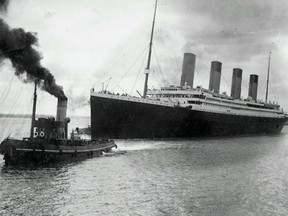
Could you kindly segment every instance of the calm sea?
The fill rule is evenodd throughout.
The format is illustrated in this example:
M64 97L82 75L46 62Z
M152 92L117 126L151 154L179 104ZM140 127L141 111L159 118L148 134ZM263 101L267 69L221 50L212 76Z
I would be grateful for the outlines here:
M288 215L288 128L286 127L280 135L199 139L187 140L117 140L118 149L112 155L89 159L83 161L63 164L55 164L48 167L21 168L5 167L2 155L0 158L0 215L117 215L240 215ZM9 135L16 137L29 135L29 119L8 119L0 118L0 136L1 140ZM89 123L89 118L74 118L71 123L72 127L86 127Z

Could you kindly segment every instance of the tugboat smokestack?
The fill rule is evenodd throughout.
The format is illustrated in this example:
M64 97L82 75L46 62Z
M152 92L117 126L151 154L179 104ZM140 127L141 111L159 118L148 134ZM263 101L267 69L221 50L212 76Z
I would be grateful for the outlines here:
M67 132L68 128L67 123L68 125L69 121L66 117L67 111L67 102L68 102L67 98L58 98L57 111L56 118L57 126L58 124L57 130L58 138L65 139L67 139Z
M65 99L58 98L57 111L56 117L56 121L63 122L64 122L66 117L67 111L67 105L68 99L65 98Z

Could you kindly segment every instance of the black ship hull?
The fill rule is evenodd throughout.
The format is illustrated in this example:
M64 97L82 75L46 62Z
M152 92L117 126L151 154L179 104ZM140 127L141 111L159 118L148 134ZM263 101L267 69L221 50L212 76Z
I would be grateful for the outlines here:
M226 114L198 111L192 109L180 107L171 107L139 102L120 100L95 96L91 95L91 132L92 139L99 138L184 138L210 136L226 136L268 133L280 133L287 119L283 117L279 118L245 116Z

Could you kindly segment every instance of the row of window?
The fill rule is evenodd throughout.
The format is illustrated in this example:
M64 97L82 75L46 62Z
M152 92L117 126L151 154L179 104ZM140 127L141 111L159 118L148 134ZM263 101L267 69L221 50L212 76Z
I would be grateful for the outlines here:
M194 104L201 105L203 103L200 101L188 101L189 104ZM184 101L184 103L185 103L185 102Z
M196 98L205 99L205 96L203 95L180 95L164 94L156 94L158 95L154 95L158 98L158 97L165 98L170 98L168 97L173 98Z
M245 109L238 107L234 107L219 105L212 104L206 103L202 103L207 106L217 107L221 108L219 107L223 108L237 110L241 110L252 111L256 111L265 112L265 110L261 109L263 110L251 110ZM231 111L229 110L228 110L229 112Z

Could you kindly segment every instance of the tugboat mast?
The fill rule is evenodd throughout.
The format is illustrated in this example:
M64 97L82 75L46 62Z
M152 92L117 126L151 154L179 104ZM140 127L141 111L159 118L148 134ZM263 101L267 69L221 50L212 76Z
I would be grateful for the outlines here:
M145 81L144 85L143 98L146 98L148 85L148 80L150 68L151 57L152 49L152 45L154 30L155 21L157 6L157 1L159 0L156 0L155 5L153 20L152 26L151 37L150 35L149 51L147 65L145 69Z
M32 118L31 123L30 138L31 139L33 138L34 132L34 126L36 113L36 109L37 95L37 82L35 81L34 93L33 104Z
M265 103L267 103L268 96L268 92L269 80L270 66L271 50L269 53L268 67L267 80L266 90L266 94Z

